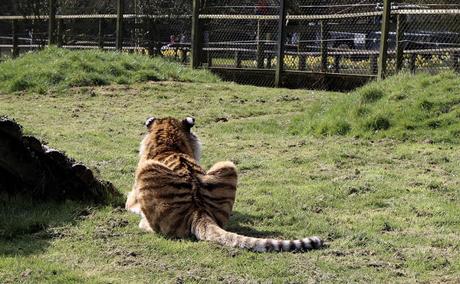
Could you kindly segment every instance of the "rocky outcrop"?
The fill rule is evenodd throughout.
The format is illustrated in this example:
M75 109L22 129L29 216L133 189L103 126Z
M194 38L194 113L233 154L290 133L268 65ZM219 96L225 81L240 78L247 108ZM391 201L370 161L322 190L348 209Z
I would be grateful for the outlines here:
M64 153L44 145L36 137L23 135L22 127L13 120L0 116L0 193L5 193L9 195L26 194L38 199L64 200L64 199L93 201L99 203L104 203L121 195L110 182L103 181L95 177L92 171L84 165L68 157Z

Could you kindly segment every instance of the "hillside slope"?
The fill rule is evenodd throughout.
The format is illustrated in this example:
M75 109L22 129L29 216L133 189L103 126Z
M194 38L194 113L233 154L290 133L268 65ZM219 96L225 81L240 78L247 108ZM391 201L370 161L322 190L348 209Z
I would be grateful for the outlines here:
M215 82L219 79L209 72L201 70L195 70L161 58L153 58L142 55L92 50L73 51L56 48L47 48L41 51L26 54L16 59L10 59L0 64L0 92L6 92L31 91L41 93L46 93L51 90L61 90L69 87L96 86L115 84L129 84L137 82L156 81L207 82Z
M337 99L324 99L317 102L305 113L296 117L291 125L291 131L295 134L338 135L350 135L355 137L392 138L403 140L430 140L436 142L449 142L458 143L460 138L460 78L459 74L449 72L433 76L426 74L420 74L415 76L404 74L392 77L384 81L374 82Z

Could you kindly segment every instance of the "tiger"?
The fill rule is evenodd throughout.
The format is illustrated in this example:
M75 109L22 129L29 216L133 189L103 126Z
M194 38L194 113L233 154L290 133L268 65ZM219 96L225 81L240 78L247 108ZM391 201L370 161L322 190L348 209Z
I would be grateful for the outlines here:
M159 233L169 238L176 239L195 238L199 240L214 242L223 246L240 248L258 252L281 251L304 251L320 248L324 242L318 237L311 237L295 240L277 240L273 239L249 237L230 232L223 229L228 222L232 211L236 195L237 181L237 170L233 162L229 161L216 162L207 172L199 164L201 153L201 142L191 129L195 124L195 120L192 116L181 120L172 117L160 118L150 117L145 123L147 133L140 143L139 160L135 175L134 184L125 204L126 209L142 216L138 227L146 231Z

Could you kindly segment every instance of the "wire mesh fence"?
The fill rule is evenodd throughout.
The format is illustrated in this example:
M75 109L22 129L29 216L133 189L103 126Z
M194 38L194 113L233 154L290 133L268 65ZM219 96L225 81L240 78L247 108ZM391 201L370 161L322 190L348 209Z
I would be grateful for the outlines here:
M428 3L422 4L417 1L403 1L394 3L392 10L394 17L394 27L390 30L389 37L389 52L392 56L389 59L389 73L392 74L401 70L413 72L421 72L419 71L434 73L450 69L459 70L460 34L460 3L454 1L443 4L430 4Z
M266 72L277 68L277 50L283 45L283 65L281 69L284 83L295 76L294 85L325 84L328 77L337 84L352 81L356 78L369 78L388 75L401 71L417 72L421 71L434 73L449 69L459 70L459 48L460 3L456 1L439 1L435 4L420 0L406 1L389 1L387 25L388 29L384 31L385 1L367 0L362 1L342 0L285 0L286 12L286 20L282 23L285 33L282 41L277 40L282 35L279 27L280 15L280 0L255 0L251 1L207 1L200 14L204 36L204 53L203 66L220 71L234 69L246 71L240 77L241 82L258 80L249 76L256 68L259 74L258 84L268 85L273 84L275 74ZM385 33L387 45L382 47L382 33ZM323 76L310 76L314 74Z
M200 18L201 23L200 27L203 40L203 57L203 67L217 69L222 73L229 69L231 73L241 69L253 71L244 75L247 80L262 85L273 85L273 72L277 65L277 40L279 35L277 14L279 14L279 1L268 2L264 1L263 5L257 1L231 1L231 5L228 1L208 1L201 11Z
M403 1L371 0L195 0L191 1L135 0L79 1L65 0L18 0L16 6L0 3L0 56L14 56L27 51L42 48L51 42L65 48L78 49L98 48L140 53L166 57L187 64L195 58L194 67L210 69L228 79L244 83L271 86L277 85L294 86L349 88L373 78L394 74L400 71L434 73L452 69L460 72L460 3L456 0L407 0ZM195 57L191 51L193 40L196 44ZM192 24L192 15L196 15L196 26ZM54 16L50 3L56 3ZM196 13L191 7L195 2Z
M127 52L136 52L144 54L162 56L188 64L190 55L191 25L190 5L187 1L157 1L115 0L88 2L74 1L47 1L37 0L33 1L35 9L30 8L25 0L19 0L17 5L0 4L0 34L0 60L5 57L16 56L22 53L42 48L54 37L53 43L63 48L74 49L92 49L99 48L109 50L120 49ZM55 6L54 27L50 35L50 6L53 2ZM117 37L120 38L121 45L117 46ZM120 28L116 27L121 23ZM117 31L121 32L117 36Z

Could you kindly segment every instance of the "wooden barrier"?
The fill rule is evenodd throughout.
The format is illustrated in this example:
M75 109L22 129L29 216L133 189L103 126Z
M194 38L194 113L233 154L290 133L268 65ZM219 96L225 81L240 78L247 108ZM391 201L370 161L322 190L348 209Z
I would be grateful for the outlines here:
M320 35L321 45L320 50L321 48L321 72L327 72L328 68L328 48L327 44L328 36L328 30L327 23L324 19L321 22L321 30Z
M193 69L198 68L201 64L201 59L200 55L202 51L202 35L200 29L200 21L199 17L200 5L200 0L193 0L193 8L192 15L193 13L192 22L192 29L191 33L192 37L192 52L191 65Z
M17 28L17 24L16 20L12 20L11 22L12 40L12 57L15 58L19 55L18 41Z
M116 49L120 52L123 48L123 23L124 5L124 1L122 0L117 0L117 12L116 31Z
M98 21L98 46L100 49L104 49L104 29L105 23L103 18L99 18Z
M451 53L452 66L453 70L459 73L460 73L460 61L459 63L460 57L460 51L456 51Z
M406 15L397 15L397 19L396 38L396 72L399 72L402 68L403 62L404 48L404 44L403 42L405 25L406 21L405 20Z
M282 74L284 67L285 46L286 30L286 24L285 26L287 10L286 9L285 0L280 0L279 14L278 29L278 38L277 63L275 75L275 87L282 87Z
M49 9L48 28L48 43L49 45L53 45L57 43L56 36L56 0L49 0Z
M390 23L391 7L392 0L384 0L383 12L381 32L380 46L380 50L378 66L378 78L383 80L386 75L388 52L388 43Z

